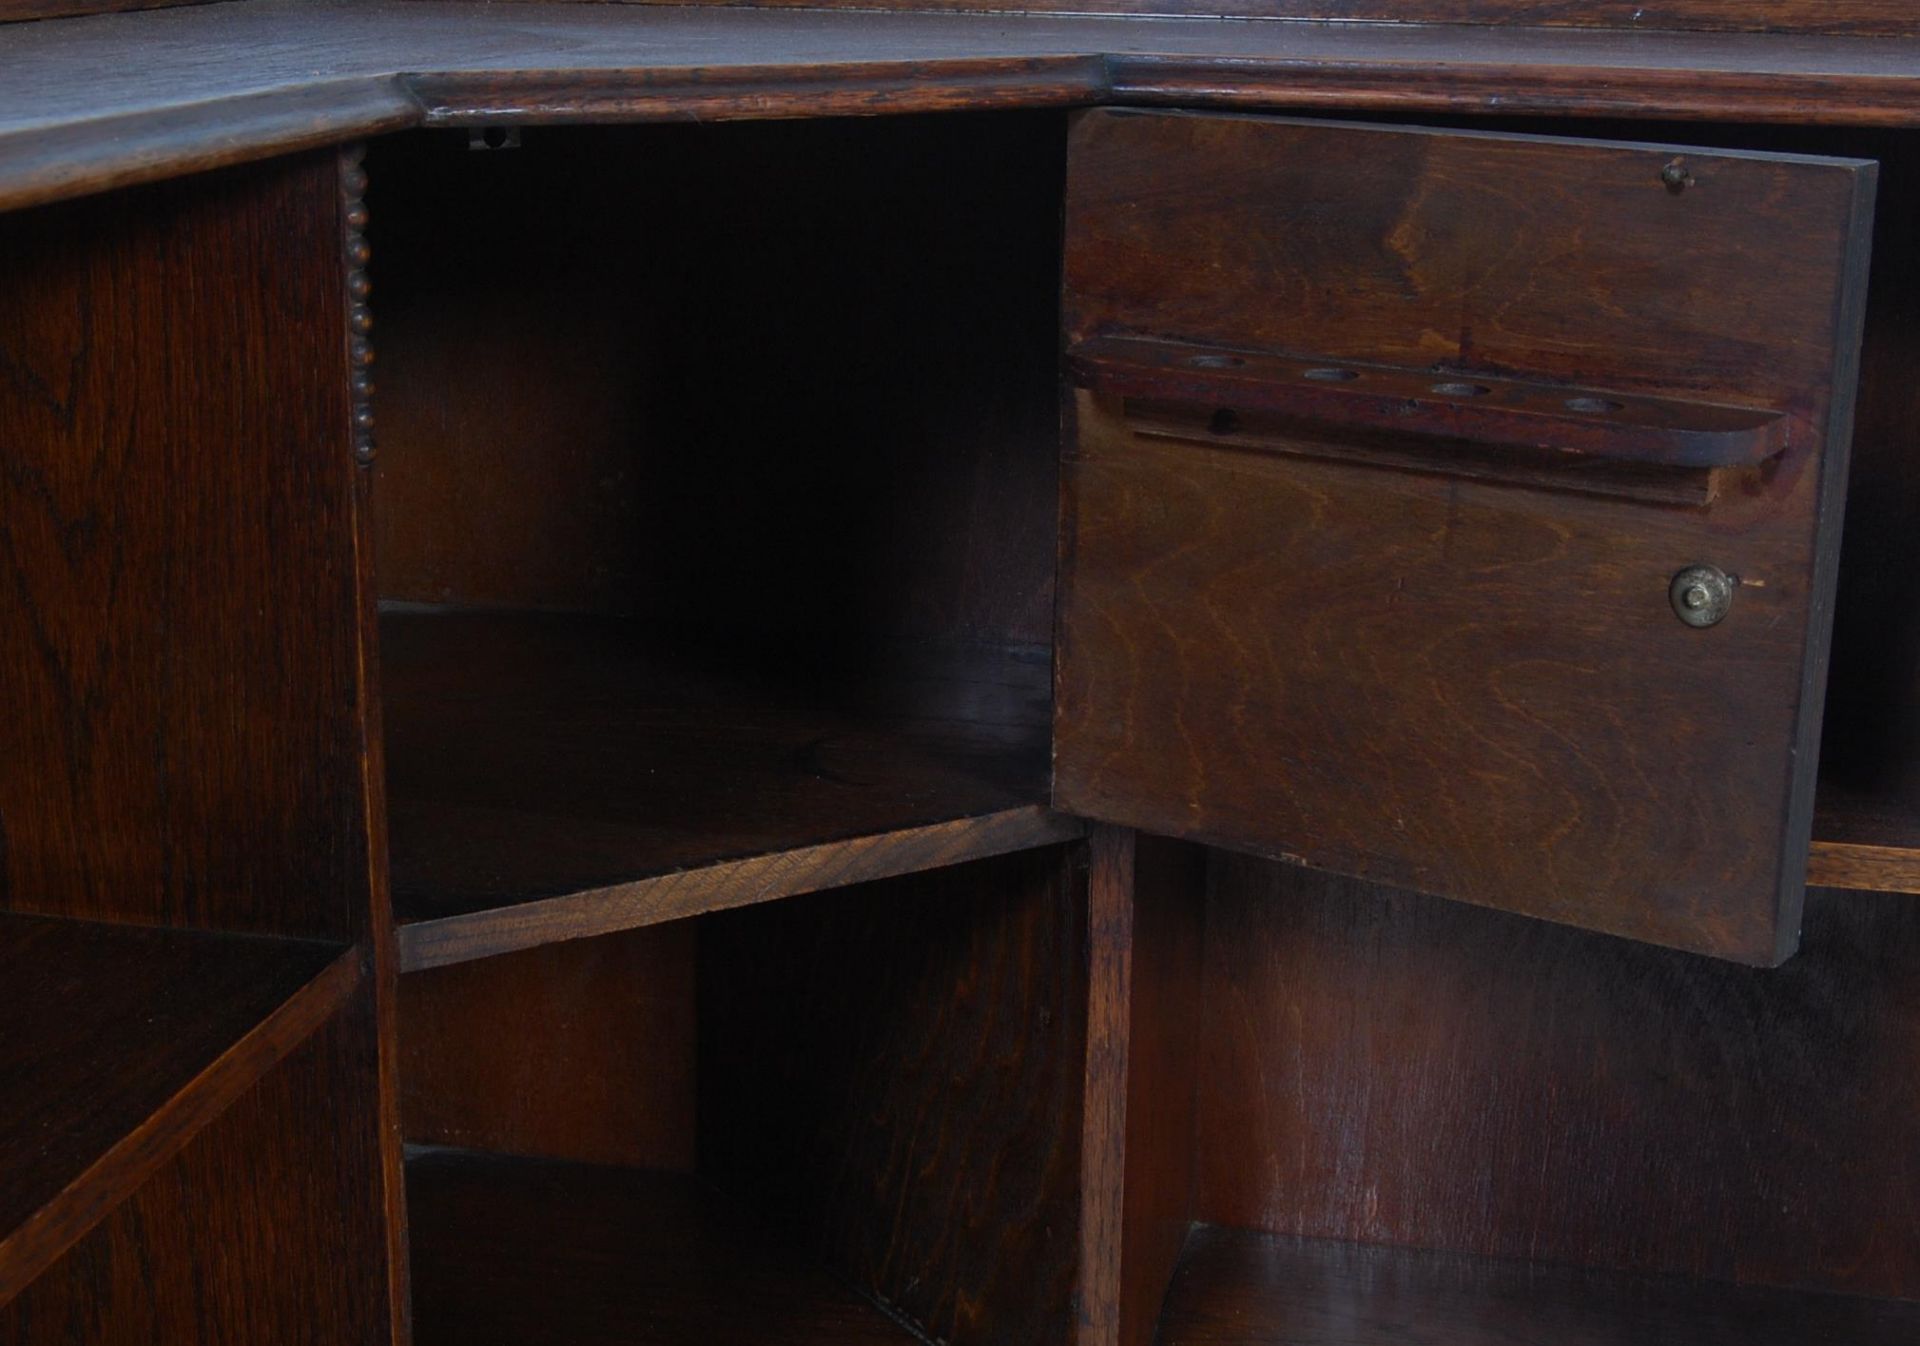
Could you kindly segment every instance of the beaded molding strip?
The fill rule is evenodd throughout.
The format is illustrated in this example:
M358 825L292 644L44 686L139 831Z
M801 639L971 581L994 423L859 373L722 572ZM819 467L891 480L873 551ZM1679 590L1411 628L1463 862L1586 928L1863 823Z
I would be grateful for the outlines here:
M369 216L363 198L368 183L363 163L365 146L355 145L341 151L339 176L342 196L343 241L347 268L346 275L349 355L351 367L351 417L354 456L361 465L371 465L375 455L372 368L374 352L371 340L372 316L368 301L370 285L366 267L371 253L363 233Z

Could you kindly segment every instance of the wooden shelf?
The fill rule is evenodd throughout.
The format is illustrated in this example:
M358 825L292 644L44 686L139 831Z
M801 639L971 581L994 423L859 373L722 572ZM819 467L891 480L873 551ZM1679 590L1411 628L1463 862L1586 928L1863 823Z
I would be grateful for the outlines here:
M1500 1346L1515 1342L1550 1342L1558 1346L1800 1346L1828 1342L1859 1346L1894 1346L1920 1340L1920 1304L1739 1287L1673 1278L1647 1278L1196 1226L1190 1234L1163 1311L1156 1339L1163 1346L1376 1346L1418 1341L1433 1346Z
M782 649L730 655L642 640L627 624L584 617L404 614L382 617L393 892L404 968L432 966L1028 848L1080 835L1081 825L1047 811L1049 668L1044 656L987 649L936 658L896 652L833 667Z
M1920 810L1911 801L1911 791L1902 788L1866 789L1823 776L1817 789L1813 839L1808 869L1808 882L1815 886L1920 894Z
M920 1339L783 1245L732 1203L690 1175L434 1150L416 1154L406 1168L417 1346L517 1346L562 1341L580 1346L813 1346L897 1346Z
M330 1016L358 983L359 954L322 943L187 932L0 914L0 1303L17 1293L247 1088Z

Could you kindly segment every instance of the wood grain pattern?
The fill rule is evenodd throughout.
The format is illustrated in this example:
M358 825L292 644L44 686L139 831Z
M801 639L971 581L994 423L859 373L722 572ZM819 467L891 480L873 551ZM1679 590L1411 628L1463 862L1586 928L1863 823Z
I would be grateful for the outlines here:
M1903 894L1814 893L1808 907L1803 952L1785 968L1764 972L1218 853L1207 920L1196 1219L1275 1232L1813 1291L1910 1298L1920 1289L1920 1249L1911 1236L1920 1196L1911 1065L1920 1051L1920 907Z
M1413 888L1762 964L1792 953L1804 875L1872 184L1871 165L1674 149L1237 118L1098 112L1079 119L1070 151L1066 324L1072 339L1141 332L1253 351L1310 344L1317 359L1431 367L1442 380L1524 371L1527 378L1774 407L1790 417L1792 449L1698 511L1136 436L1116 404L1083 394L1067 466L1068 516L1056 709L1056 803L1070 812L1279 854ZM1667 580L1703 559L1742 579L1729 619L1703 633L1673 618ZM1660 176L1678 158L1695 183L1676 194Z
M408 1162L408 1188L415 1232L416 1340L420 1346L521 1346L560 1341L577 1346L905 1346L917 1338L785 1244L761 1222L692 1176L429 1150Z
M1043 657L980 650L971 659L865 663L842 652L814 665L796 648L740 654L661 644L618 622L530 616L401 616L383 620L393 884L405 965L417 967L661 920L1042 843L1079 830L1038 806L1045 791L1047 667Z
M327 153L15 215L0 224L0 441L8 446L0 474L0 680L9 690L0 722L0 906L80 917L351 939L368 929L368 818L362 771L361 670L338 162Z
M76 1343L194 1343L198 1346L257 1346L266 1341L312 1346L389 1346L388 1271L382 1234L378 1125L370 1110L341 1107L342 1100L371 1096L376 1071L370 1001L364 992L227 1109L38 1279L0 1309L0 1338L13 1346L72 1346Z
M1074 1333L1073 1289L1080 1252L1082 1089L1086 1066L1088 957L1085 872L1072 847L1055 847L701 919L700 1157L703 1171L793 1231L833 1269L934 1339L965 1346L1065 1343Z
M360 955L323 944L195 934L6 915L0 918L0 1017L7 1024L0 1045L0 1303L9 1300L339 1008L361 977Z
M695 922L683 921L647 929L561 944L405 976L400 983L401 1120L408 1143L685 1172L695 1166Z
M1256 1234L1200 1226L1191 1238L1169 1301L1159 1340L1163 1346L1384 1346L1411 1341L1444 1346L1488 1346L1509 1342L1551 1342L1558 1346L1800 1346L1814 1341L1852 1346L1897 1346L1920 1333L1920 1305L1607 1274L1588 1271Z
M736 118L1113 102L1209 106L1378 108L1413 113L1480 111L1909 126L1920 124L1920 42L1751 33L1658 33L1427 24L1251 23L1080 15L789 12L754 8L246 0L65 23L0 27L0 59L13 75L0 95L0 210L416 124L538 120ZM1542 0L1565 15L1592 8Z

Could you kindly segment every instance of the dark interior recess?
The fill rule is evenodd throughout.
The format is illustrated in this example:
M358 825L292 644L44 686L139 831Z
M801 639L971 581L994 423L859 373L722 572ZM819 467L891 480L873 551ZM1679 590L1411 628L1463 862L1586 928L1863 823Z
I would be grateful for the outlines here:
M394 903L403 935L477 922L457 956L533 947L409 973L402 982L401 1092L410 1163L416 1331L421 1342L524 1341L553 1330L586 1341L1061 1341L1069 1330L1077 1235L1085 980L1084 875L1074 848L1046 840L1058 410L1056 372L1062 118L1028 114L733 126L522 131L518 149L470 150L465 133L420 133L375 144L368 158L380 393L376 523ZM700 904L635 899L634 929L585 940L560 923L523 937L570 895L696 887L706 873L771 897L823 886L838 891L657 925ZM842 888L886 844L905 876Z
M465 132L416 132L375 143L369 157L380 379L377 532L394 897L401 924L516 919L530 903L913 828L999 817L1046 803L1059 415L1058 264L1064 116L1026 113L685 127L523 128L518 149L469 150ZM1120 1342L1390 1343L1418 1323L1463 1346L1518 1339L1624 1344L1684 1303L1691 1340L1892 1342L1911 1327L1914 1108L1902 1065L1919 1046L1920 919L1904 896L1821 890L1810 899L1803 952L1779 972L1754 971L1206 849L1143 841L1133 893ZM1070 1341L1080 1220L1088 942L1085 862L1072 844L973 859L824 893L529 948L404 977L401 1067L420 1341L524 1341L560 1321L582 1341ZM1827 706L1816 844L1904 848L1920 843L1905 766L1920 738L1920 616L1903 580L1920 562L1913 215L1919 159L1912 136L1557 123L1528 130L1874 155L1882 161L1879 230Z

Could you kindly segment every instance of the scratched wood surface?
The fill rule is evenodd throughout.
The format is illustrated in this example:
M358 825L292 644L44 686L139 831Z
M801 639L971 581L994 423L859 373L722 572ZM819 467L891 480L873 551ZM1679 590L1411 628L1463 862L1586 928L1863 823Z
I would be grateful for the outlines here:
M1071 812L1278 854L1412 888L1762 964L1792 953L1805 871L1873 180L1871 165L1213 116L1096 112L1081 116L1070 149L1066 321L1070 341L1128 333L1430 370L1447 387L1483 372L1770 407L1789 416L1792 447L1699 511L1457 478L1438 454L1430 471L1405 471L1138 435L1115 400L1081 394L1069 450L1056 711L1056 803ZM1742 578L1731 614L1709 631L1683 625L1669 608L1669 577L1701 560ZM1674 161L1693 185L1662 183Z

